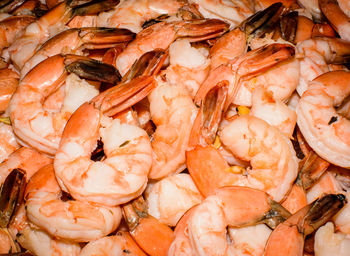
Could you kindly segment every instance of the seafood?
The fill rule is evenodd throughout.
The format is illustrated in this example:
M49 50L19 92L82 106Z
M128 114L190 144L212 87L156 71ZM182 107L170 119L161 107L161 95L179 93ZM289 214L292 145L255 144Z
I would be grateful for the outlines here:
M300 129L307 142L316 153L329 162L346 168L350 167L350 153L349 129L350 121L339 115L336 111L334 107L340 104L350 93L348 82L350 77L350 73L345 71L332 71L319 76L311 82L309 84L308 90L305 91L300 100L297 109L297 122Z
M123 206L123 211L125 218L127 224L131 235L136 242L148 255L155 256L167 255L168 250L174 238L173 231L166 225L160 222L155 218L148 214L147 209L147 205L142 196L141 196Z
M197 109L193 103L191 96L180 86L175 85L171 85L158 79L158 85L151 93L148 97L150 104L150 111L152 120L157 128L153 136L152 144L153 154L152 167L149 174L149 179L160 179L171 174L178 173L185 169L185 151L187 150L192 124L197 113Z
M112 207L102 206L85 202L69 200L64 202L61 199L62 192L56 180L52 164L43 167L32 176L27 185L25 195L27 216L29 220L46 231L53 236L63 238L77 242L85 242L101 238L109 234L117 228L121 219L121 211L120 207Z
M21 81L18 89L12 98L10 104L10 116L14 132L19 139L20 144L25 145L29 145L47 154L54 155L58 146L64 126L71 115L81 104L99 94L99 92L96 87L75 76L71 76L67 77L68 73L76 72L79 76L84 76L89 79L98 80L102 78L111 80L118 78L118 74L112 66L79 56L69 55L65 56L55 55L42 62L33 69ZM50 67L49 73L46 71Z
M79 256L89 256L98 255L102 256L115 255L123 255L124 253L131 256L135 255L136 256L144 256L146 255L138 246L127 232L122 231L115 234L117 235L105 237L91 242L84 246Z
M202 197L193 182L189 174L181 173L167 177L153 184L149 184L146 193L146 201L148 205L148 213L159 220L161 222L170 226L175 226L178 221L185 212L193 206L200 203L202 201Z
M212 38L222 35L228 28L228 24L220 20L212 19L206 20L181 21L167 22L161 22L150 26L138 33L136 37L117 58L115 65L121 74L124 75L136 60L140 58L145 53L154 50L158 48L163 49L167 49L172 42L179 38L189 38L193 42Z
M154 78L147 76L141 76L124 84L120 84L115 88L113 87L99 95L89 102L84 103L76 110L67 123L63 132L59 148L56 153L54 163L56 176L60 185L64 191L68 192L77 200L94 202L110 206L125 203L140 195L146 187L152 162L152 150L148 135L144 130L134 125L123 123L118 119L108 118L121 111L109 113L116 106L116 102L120 99L119 88L128 87L144 86L154 88ZM105 157L99 161L91 160L91 154L97 146L98 139L102 142Z
M237 117L226 125L219 133L220 140L227 149L240 159L246 161L250 161L251 168L239 168L231 170L226 161L214 147L210 146L203 147L197 146L194 150L186 152L187 160L187 166L192 177L195 183L202 194L207 195L217 188L222 186L233 185L246 186L262 190L270 194L274 200L278 201L282 200L285 195L289 190L297 176L298 168L298 162L293 148L289 140L279 131L262 120L252 116L245 115Z
M324 224L346 204L345 196L341 194L331 194L323 197L306 206L291 216L284 222L278 225L271 234L265 248L264 254L265 256L280 255L287 255L294 256L303 255L304 240L305 236L312 233L316 229Z
M275 202L265 193L261 191L245 187L224 187L217 190L209 196L190 213L187 220L185 229L191 245L192 255L227 255L234 254L234 249L232 244L228 243L226 227L228 226L237 227L254 224L260 222L265 222L273 211L276 215L280 214L280 206ZM178 255L176 251L173 255ZM179 246L178 249L184 249Z

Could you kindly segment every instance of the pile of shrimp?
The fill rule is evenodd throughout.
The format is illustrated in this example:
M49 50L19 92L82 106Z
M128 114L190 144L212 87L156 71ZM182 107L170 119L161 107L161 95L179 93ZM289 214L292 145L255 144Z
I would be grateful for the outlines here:
M38 0L0 0L0 255L143 255L160 256L164 255L307 256L349 255L350 249L350 153L350 72L347 67L350 61L350 2L345 0Z

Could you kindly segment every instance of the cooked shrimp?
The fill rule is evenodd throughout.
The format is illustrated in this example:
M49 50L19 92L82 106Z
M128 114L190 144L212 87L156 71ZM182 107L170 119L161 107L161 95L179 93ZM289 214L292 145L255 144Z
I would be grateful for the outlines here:
M220 140L224 146L238 158L246 161L250 161L252 167L247 169L241 168L231 169L224 159L215 148L210 146L204 147L197 147L193 150L187 152L187 166L192 177L199 190L205 195L210 194L216 188L227 185L232 185L247 186L265 191L271 195L276 201L280 201L290 189L297 175L298 169L298 162L293 148L288 138L276 129L262 120L252 116L241 116L234 119L219 132Z
M97 21L98 26L107 27L127 28L136 33L140 32L142 29L142 25L147 21L158 17L159 16L164 14L169 15L175 14L179 8L183 7L187 2L186 0L170 0L166 1L158 0L131 0L127 1L123 1L112 10L110 11L99 14Z
M332 222L328 222L327 224L321 227L316 231L315 236L315 241L314 246L315 256L328 256L330 255L345 256L349 254L350 246L350 239L344 234L340 232L335 232L334 226Z
M67 241L52 237L48 233L37 227L32 223L28 221L24 204L22 204L9 226L9 231L11 235L21 246L29 251L35 255L40 256L45 256L49 255L58 256L62 255L79 256L81 249L78 243Z
M136 60L145 53L158 48L163 49L167 49L173 41L179 38L188 38L193 42L216 37L221 35L228 29L228 25L220 20L211 19L207 20L178 21L170 22L160 22L148 27L139 33L138 33L136 37L117 58L115 65L121 74L124 75Z
M300 78L299 83L297 87L297 92L299 93L300 97L308 87L308 83L318 76L322 74L332 70L332 66L327 64L341 64L346 62L350 47L350 43L345 41L338 38L317 37L312 39L306 40L302 42L297 45L297 49L296 58L300 59Z
M157 127L152 139L153 158L152 167L148 178L155 179L160 179L171 174L178 173L185 169L185 151L187 150L192 124L197 113L197 109L194 104L190 96L181 86L171 85L158 79L158 85L151 93L148 98L150 102L150 111L152 120Z
M233 245L227 239L227 226L236 227L244 226L266 221L271 213L278 215L280 206L275 202L265 193L261 191L245 187L224 187L215 191L213 195L209 196L200 204L195 208L188 218L186 230L193 251L192 255L233 255L235 252Z
M16 91L19 80L19 77L17 73L10 69L6 68L0 70L0 113L1 113L5 112L8 106L10 100L15 91Z
M74 75L67 77L67 71L76 72L80 75L92 75L88 78L97 80L101 78L108 79L107 73L112 72L112 75L117 76L116 70L112 66L78 56L66 55L68 56L55 55L42 62L29 72L25 78L21 80L19 88L11 99L10 106L10 116L15 134L19 138L21 145L29 145L43 152L54 155L58 146L64 126L71 115L81 104L99 94L99 92L97 88ZM97 73L94 69L98 70Z
M319 6L325 16L338 33L342 39L349 41L350 41L350 37L349 35L350 31L350 27L349 23L350 19L349 14L350 16L350 8L349 4L345 1L341 1L333 0L319 0Z
M197 92L199 87L203 82L207 76L209 72L209 68L210 62L208 58L208 50L204 48L200 48L196 49L190 45L190 41L187 39L180 39L172 43L169 48L170 66L166 70L162 72L166 77L167 83L183 86L189 93L193 98Z
M121 209L118 207L112 207L102 206L85 202L69 200L64 202L61 199L62 192L56 180L54 172L53 165L47 165L34 174L32 178L28 182L25 194L27 214L29 220L49 233L54 236L78 242L85 242L101 238L109 234L117 228L121 219Z
M133 39L134 35L133 33L125 29L118 29L94 28L88 27L90 28L70 29L66 30L58 34L51 38L42 45L29 60L26 61L21 71L21 76L22 78L35 66L47 58L59 54L75 54L82 55L82 50L85 49L108 48L119 43L125 43Z
M321 20L322 15L321 10L319 6L319 0L298 0L298 2L307 12L311 14L313 18L317 20Z
M297 117L295 111L291 110L286 104L279 100L275 100L272 95L271 91L265 91L264 88L259 87L253 91L252 100L252 106L251 110L249 114L253 116L257 117L265 121L278 129L285 135L291 138L296 124Z
M10 57L14 65L19 69L21 69L28 59L33 56L33 55L38 48L42 44L49 38L65 29L66 29L65 24L70 21L74 16L89 13L87 7L83 6L71 7L69 2L65 1L56 6L47 13L31 24L27 26L22 36L17 39L8 49ZM103 6L103 1L96 5L92 7L95 7L94 11L99 11L104 10L103 7L111 8L112 0L109 5Z
M0 163L7 159L10 154L20 147L18 144L14 134L11 126L3 123L0 123L0 136L2 139L1 143L0 144Z
M329 162L346 168L350 168L350 135L349 133L350 121L338 114L334 108L334 106L340 105L343 100L350 94L350 87L349 85L350 73L343 71L334 71L323 74L309 83L309 89L302 95L297 108L297 122L300 129L307 142L316 153Z
M37 19L33 16L23 15L19 16L11 16L5 19L0 22L0 32L1 36L0 47L0 53L1 53L3 49L8 47L14 42L16 38L20 36L23 31L28 25L36 20Z
M123 213L131 235L136 242L148 255L153 256L163 256L167 255L168 250L174 238L173 231L166 225L162 223L155 218L148 214L147 209L147 205L142 196L140 196L123 207Z
M115 88L111 88L110 91L106 91L88 103L85 103L76 110L66 125L63 133L59 148L56 154L54 163L56 176L61 187L72 195L77 200L94 202L112 206L127 202L141 194L147 185L147 177L151 167L152 161L152 150L150 141L146 132L142 129L136 126L122 123L117 119L108 118L108 111L114 107L115 99L120 97L118 88L128 87L145 86L154 87L154 79L151 77L139 77L126 84L119 85ZM96 147L97 142L100 138L102 142L105 155L105 159L100 161L96 161L91 160L91 153ZM114 111L111 115L115 115ZM108 93L112 90L111 94Z
M349 235L350 233L350 211L350 207L348 203L333 219L334 223L339 231L345 234ZM345 195L346 195L346 199L349 200L350 198L350 193L348 190ZM340 191L342 192L341 189Z
M0 229L0 253L3 254L12 253L16 253L21 251L19 247L13 240L9 233L4 229Z
M79 255L80 256L92 256L97 255L101 256L118 255L142 256L147 256L138 246L127 232L121 231L115 235L102 238L95 241L90 242L86 245L84 247Z
M239 1L234 0L230 1L212 0L191 0L198 5L198 9L201 14L206 18L214 18L223 20L230 23L231 27L235 27L241 23L246 18L254 13L254 1L249 0Z
M178 221L185 212L193 206L200 203L202 201L202 197L189 174L180 173L180 174L169 176L153 184L149 184L146 193L146 199L148 206L148 213L162 222L170 226L175 226Z
M265 248L264 256L280 255L295 256L303 255L304 240L305 236L309 235L319 227L326 223L327 221L343 207L346 202L345 197L340 194L337 195L331 194L323 197L306 206L290 217L284 222L278 225L274 231L271 234Z
M40 153L32 148L23 147L13 152L10 156L9 156L7 160L0 164L0 184L2 184L7 176L12 170L17 168L21 169L25 171L28 178L30 178L37 170L46 165L52 163L52 159L44 154Z

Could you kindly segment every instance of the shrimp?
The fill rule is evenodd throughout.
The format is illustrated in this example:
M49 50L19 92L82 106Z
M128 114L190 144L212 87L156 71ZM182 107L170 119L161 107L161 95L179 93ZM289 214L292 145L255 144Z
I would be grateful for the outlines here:
M93 80L106 79L112 83L119 80L119 76L114 67L84 57L68 55L66 56L56 55L43 61L32 70L27 75L20 83L19 88L13 96L10 103L10 116L14 132L19 139L20 144L25 145L29 145L47 154L54 155L58 146L64 126L71 115L81 104L99 94L99 91L93 86L75 76L67 76L67 72L75 72L80 75Z
M10 69L6 68L0 70L0 113L1 113L5 112L8 106L10 100L15 91L16 91L19 80L19 77L17 73Z
M1 37L0 46L0 52L1 54L2 50L8 47L14 42L16 38L20 36L23 31L28 25L36 20L36 18L32 16L24 15L20 15L22 16L11 16L5 19L0 22L0 33Z
M62 192L56 180L52 164L43 167L32 176L27 185L25 194L27 214L28 219L35 224L46 231L53 236L62 238L77 242L85 242L101 238L109 234L117 228L121 219L121 211L120 207L112 207L102 206L86 202L76 201L71 200L63 201L61 199Z
M291 216L284 222L278 225L271 234L265 248L264 256L280 255L301 256L303 255L304 237L310 234L325 223L344 206L346 202L345 197L341 194L331 194L323 197L306 206Z
M234 0L230 1L210 0L193 0L191 1L198 5L198 11L206 18L211 18L220 19L230 23L231 27L235 27L241 23L246 18L254 13L254 1L249 0L239 1Z
M350 13L350 8L349 4L345 1L329 0L319 0L319 5L322 12L326 17L331 24L335 29L337 31L341 38L347 41L350 41L350 37L349 35L350 31L350 27L349 23L350 19L349 17Z
M326 256L331 255L344 256L348 255L350 248L350 239L344 234L340 232L335 232L334 226L332 222L328 222L323 226L318 229L315 234L315 241L314 246L315 256Z
M136 60L146 52L148 52L158 48L163 49L167 49L173 41L179 38L188 38L193 42L216 37L221 35L228 29L228 25L220 20L211 19L207 20L178 21L170 22L161 22L150 26L138 33L136 37L117 58L115 65L121 74L124 75Z
M122 207L123 211L126 222L129 228L129 232L138 245L150 256L163 256L167 255L168 250L174 238L173 231L166 225L160 222L155 218L148 214L147 209L147 205L142 196L141 196Z
M12 153L8 158L8 159L0 164L0 184L2 184L11 171L16 168L21 169L25 171L27 177L30 178L37 170L46 165L52 163L52 159L45 155L39 152L32 148L22 147Z
M98 15L97 22L98 26L109 27L126 28L136 33L140 32L144 23L149 20L156 18L164 14L171 15L177 13L180 8L184 6L188 2L185 0L170 0L166 1L156 0L130 0L128 1L123 1L112 10L107 12L104 12Z
M297 109L297 122L300 129L307 142L316 153L329 162L346 168L350 168L350 159L349 155L350 149L350 136L349 132L350 122L345 118L339 115L333 107L338 105L350 94L349 83L350 73L345 71L334 71L323 74L309 83L309 89L305 91L300 100Z
M8 228L12 238L16 238L16 240L21 246L29 251L35 255L39 256L54 255L52 256L67 255L76 256L80 255L81 248L78 243L67 241L52 237L48 233L37 227L32 223L28 221L24 204L22 204L18 211L11 222Z
M263 222L268 220L271 213L278 217L284 210L265 193L261 191L245 187L224 187L216 190L213 194L209 196L190 213L188 214L184 229L188 236L192 252L192 255L230 255L235 253L233 245L228 242L226 227L239 227ZM178 255L176 251L173 255ZM184 249L179 246L178 249ZM171 249L173 253L175 251Z
M115 235L102 238L95 241L90 242L86 245L84 247L79 255L80 256L90 256L97 255L102 256L115 255L119 255L142 256L146 256L146 254L141 250L128 233L129 232L121 231Z
M0 136L2 139L0 146L0 163L1 163L8 158L11 153L12 153L20 147L16 139L11 126L4 123L0 123Z
M64 31L58 34L46 41L24 65L21 71L21 76L22 78L35 66L47 58L59 54L73 54L82 55L82 50L86 49L107 48L120 43L125 43L133 39L134 34L125 29L89 28L84 28L76 29L72 28Z
M310 13L315 20L321 20L322 16L322 14L321 10L319 6L319 0L298 0L298 3L309 13Z
M152 164L152 150L148 135L144 130L136 126L122 123L117 119L107 118L121 111L112 111L122 94L121 88L145 87L154 88L155 83L152 77L142 76L134 79L130 82L113 87L99 95L89 102L84 103L76 110L67 123L63 132L59 148L56 153L54 163L56 176L60 185L64 191L69 192L75 199L85 201L100 203L104 205L112 206L128 202L142 193L147 184L147 176ZM91 153L96 147L98 139L102 140L104 152L106 157L100 161L91 161Z
M191 176L201 193L205 195L209 194L215 189L222 186L232 185L247 186L265 191L271 195L274 200L278 201L282 200L285 195L289 190L297 175L298 169L298 162L293 148L289 140L279 131L262 120L252 116L239 116L227 124L219 133L219 137L224 146L237 157L246 161L250 161L251 167L246 169L242 168L231 169L225 160L215 148L211 146L202 147L198 145L194 150L186 152L187 160L187 166Z
M317 37L301 42L297 45L296 58L300 59L300 76L299 83L297 87L297 93L301 96L308 87L308 83L318 76L322 74L332 70L332 66L328 64L341 64L347 61L347 57L349 54L350 45L349 42L337 38Z
M8 49L10 57L12 61L16 68L20 70L29 58L33 56L33 55L40 45L46 41L49 38L65 29L66 23L70 21L74 16L78 15L89 14L89 8L83 5L75 7L71 7L69 1L65 1L56 6L47 13L31 24L27 26L22 36L17 39ZM104 6L103 1L97 5L90 6L90 10L99 12L100 11L105 10L105 8L110 9L114 1L110 1L110 2Z
M186 157L185 159L185 152L187 149L192 125L197 113L197 109L194 104L191 97L181 86L171 85L158 79L158 85L151 93L148 98L150 103L150 111L152 119L157 128L153 136L152 144L153 156L152 167L149 174L149 179L160 179L166 176L183 171L185 168Z
M193 206L200 203L202 201L202 197L189 174L181 173L180 174L169 176L153 184L149 184L146 193L146 201L148 205L148 210L149 214L156 218L161 222L170 226L175 226L178 221L185 212Z

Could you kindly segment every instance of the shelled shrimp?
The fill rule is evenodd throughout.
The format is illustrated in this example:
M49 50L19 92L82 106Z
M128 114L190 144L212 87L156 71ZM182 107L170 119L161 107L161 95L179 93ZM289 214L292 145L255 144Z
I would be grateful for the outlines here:
M60 185L64 191L69 192L76 200L89 201L111 206L125 203L142 194L147 184L148 176L152 162L152 150L148 135L144 130L135 125L124 123L119 120L108 118L119 112L114 111L120 97L123 93L120 89L140 86L153 88L155 81L151 76L142 76L132 80L128 83L120 84L105 91L90 101L83 104L76 110L67 123L63 132L59 148L56 153L54 163L56 176ZM96 147L99 140L103 143L103 148L105 157L99 161L91 160L91 154Z
M46 231L53 236L59 237L77 242L85 242L98 239L103 237L114 231L119 225L121 218L121 211L120 207L109 207L91 203L71 200L65 201L61 200L62 192L56 180L52 164L44 167L37 171L29 181L27 185L25 195L27 216L29 220Z
M1 113L5 112L8 106L10 100L12 96L16 90L19 82L19 77L17 73L10 69L6 68L2 69L0 69L0 90L1 88L0 95L0 113Z
M77 74L94 80L107 79L112 82L118 81L119 75L112 66L98 62L88 58L72 55L63 56L59 55L55 55L42 62L29 72L21 81L18 89L12 98L10 104L10 116L14 132L22 145L29 145L47 154L54 155L58 146L64 126L71 115L81 104L99 94L99 92L96 87L75 76L67 76L69 72L76 72Z
M7 159L10 154L20 147L16 139L11 126L1 122L0 125L0 136L2 139L1 143L0 144L0 163Z
M323 74L309 83L308 90L305 91L300 100L297 109L297 122L300 129L307 142L314 151L323 158L333 164L347 168L350 168L350 154L349 127L350 123L347 119L339 115L335 110L334 106L340 105L343 100L348 96L350 92L348 84L349 84L350 73L345 71L334 71Z

